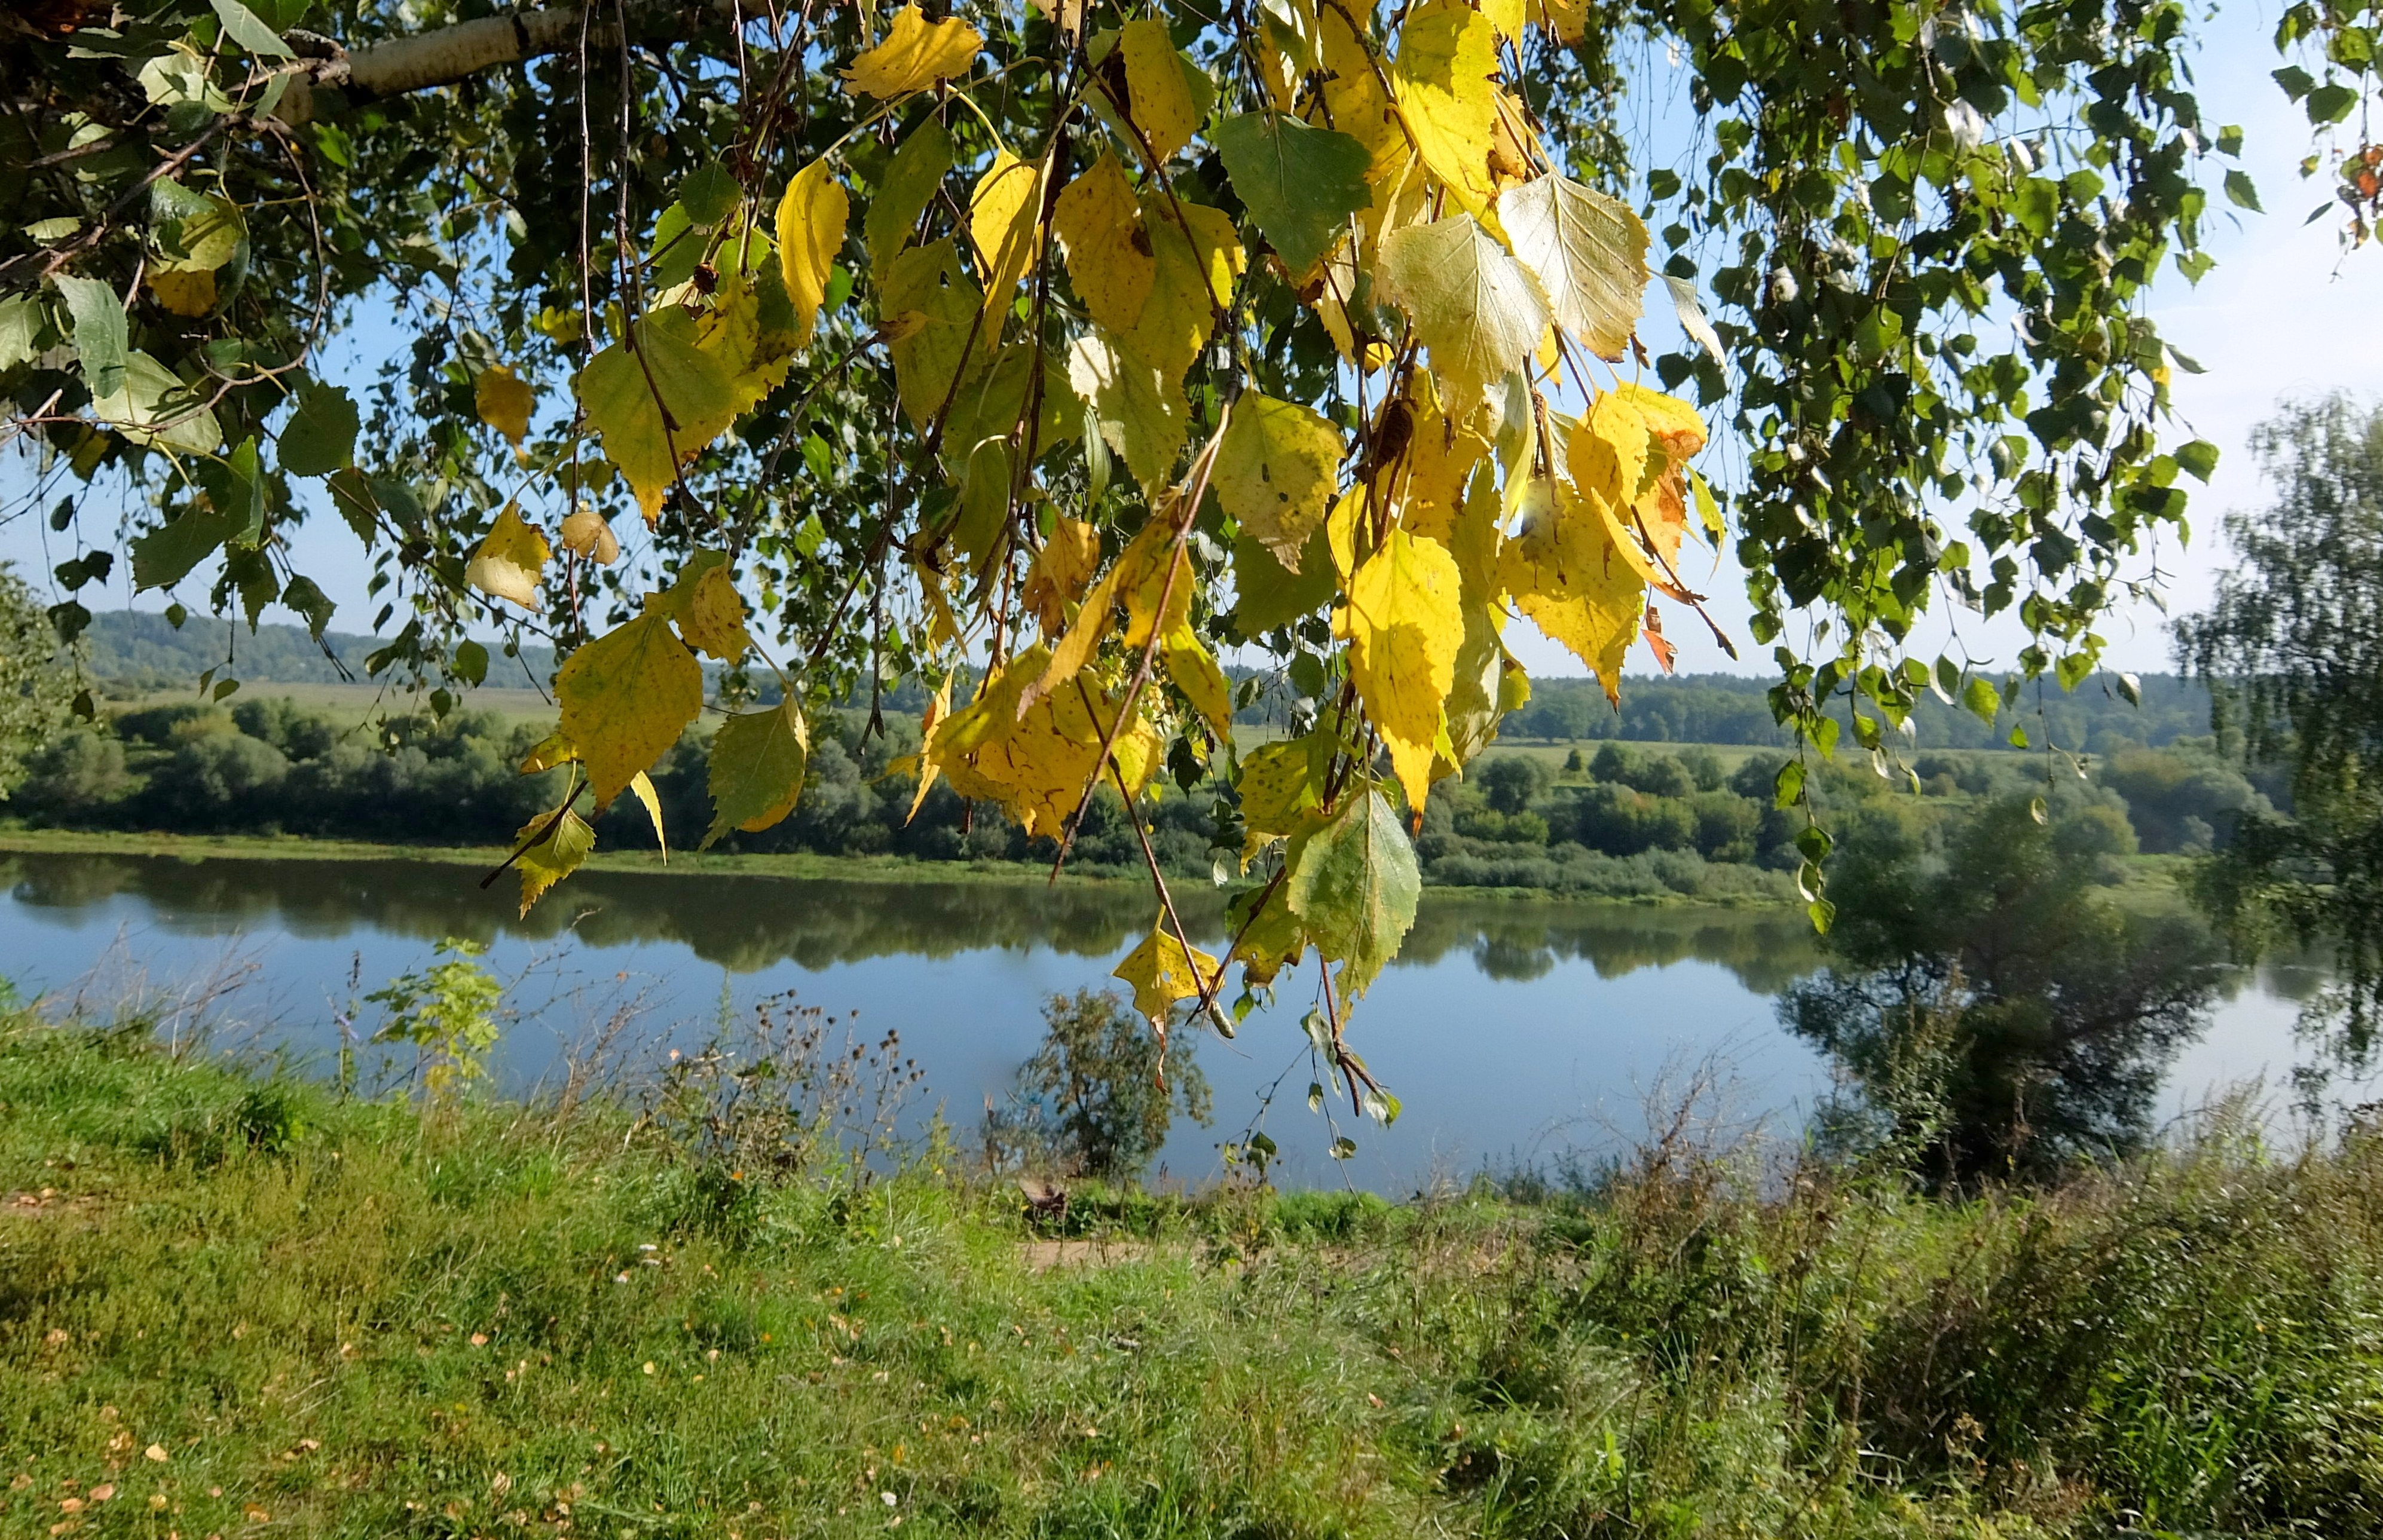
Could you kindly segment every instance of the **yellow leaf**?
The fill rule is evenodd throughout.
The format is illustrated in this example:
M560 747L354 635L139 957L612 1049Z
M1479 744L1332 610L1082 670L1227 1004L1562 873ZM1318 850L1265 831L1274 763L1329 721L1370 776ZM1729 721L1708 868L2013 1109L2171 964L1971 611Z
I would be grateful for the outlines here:
M1562 43L1567 45L1577 44L1585 36L1588 0L1530 0L1534 18Z
M1074 289L1094 321L1114 335L1131 330L1150 298L1156 275L1152 241L1131 185L1115 154L1105 152L1093 166L1071 181L1058 197L1054 212L1054 228L1060 240Z
M1327 545L1338 575L1343 587L1352 580L1373 546L1374 521L1371 514L1372 503L1366 485L1361 482L1341 492L1334 503L1326 524Z
M534 388L506 365L493 365L478 374L475 382L475 405L479 417L518 448L525 437L535 400Z
M520 914L525 917L539 898L559 881L583 865L595 845L595 831L576 812L566 809L559 814L539 814L516 834L516 844L532 841L516 862L520 881Z
M631 778L628 788L648 813L666 864L668 850L661 807L658 793L648 773L642 770Z
M1523 533L1502 548L1500 573L1518 610L1599 675L1610 701L1618 704L1620 670L1627 648L1636 638L1646 598L1646 584L1612 539L1603 520L1565 482L1541 483L1548 490L1529 510Z
M970 328L978 323L982 296L962 268L956 243L948 238L902 252L894 260L879 295L880 315L888 319L916 317L919 324L889 344L900 400L914 425L923 431L942 408L967 359Z
M926 753L960 795L1000 802L1031 837L1056 837L1080 802L1097 765L1103 728L1116 720L1119 702L1079 678L1020 711L1018 705L1027 685L1047 672L1051 649L1040 646L1017 655L1002 671L989 678L976 699L938 725ZM1140 712L1117 733L1114 763L1130 794L1138 795L1158 762L1163 743Z
M1459 0L1426 0L1410 11L1401 31L1399 51L1391 74L1399 107L1425 163L1463 209L1487 218L1496 193L1489 165L1497 119L1496 92L1489 77L1496 68L1496 30L1489 19Z
M1245 988L1265 988L1285 968L1296 965L1304 955L1307 940L1304 923L1291 911L1285 882L1248 889L1228 904L1228 928L1235 939L1227 962L1241 961Z
M1214 655L1188 623L1178 623L1164 634L1162 650L1170 678L1221 739L1230 739L1233 711L1230 686ZM1192 580L1187 573L1178 586L1188 591Z
M1068 625L1066 607L1080 597L1097 568L1101 542L1097 529L1089 523L1059 516L1032 565L1023 589L1023 600L1036 615L1047 635L1058 635Z
M1445 701L1452 687L1454 660L1463 634L1460 573L1445 547L1395 529L1357 573L1348 590L1352 678L1371 719L1389 748L1394 770L1406 790L1409 805L1419 815L1427 793L1435 741L1440 733Z
M735 417L735 382L717 359L700 351L694 319L675 306L666 306L636 321L627 339L599 351L578 377L578 392L589 422L602 438L604 451L627 480L649 523L655 519L681 465L700 454Z
M1013 290L1034 262L1039 240L1042 190L1039 163L1023 162L1003 149L976 183L970 200L970 234L986 284L980 342L989 350L998 342Z
M565 518L560 531L561 547L599 565L608 565L619 558L619 543L608 522L591 509L580 508Z
M1612 392L1600 396L1571 435L1566 447L1568 467L1572 480L1583 492L1593 492L1614 506L1627 506L1636 501L1647 470L1652 441L1641 413Z
M1163 375L1171 387L1179 384L1213 333L1217 309L1229 302L1246 257L1231 220L1222 211L1197 203L1171 202L1161 192L1142 196L1142 221L1154 252L1154 288L1134 326L1115 335L1123 350Z
M1253 390L1236 399L1216 462L1211 480L1223 509L1295 573L1310 537L1322 522L1333 499L1343 445L1339 431L1328 420L1306 406L1266 397Z
M541 608L536 588L552 551L542 533L523 520L515 504L508 504L466 566L466 583L485 593L535 610Z
M1500 35L1516 42L1521 39L1525 19L1526 0L1481 0L1480 10Z
M742 659L751 647L745 605L723 561L707 564L694 578L675 613L682 634L689 647L731 665Z
M714 819L703 838L702 848L708 848L733 829L758 832L782 820L796 806L804 783L809 745L807 723L795 698L788 696L773 708L728 716L712 741L708 770L708 786L714 808Z
M1146 17L1125 24L1119 46L1123 54L1131 120L1141 131L1157 163L1164 165L1190 142L1199 126L1199 112L1184 73L1185 67L1173 43L1166 21L1156 17Z
M1245 832L1243 869L1266 844L1297 832L1321 812L1324 783L1333 754L1333 743L1320 733L1263 745L1242 759L1237 786Z
M703 680L701 667L670 627L666 614L649 605L648 612L579 648L562 666L556 678L562 733L580 749L599 811L637 774L655 764L702 709Z
M949 715L953 675L947 673L935 694L930 698L922 713L920 724L921 751L917 757L917 787L904 823L914 820L939 774L939 767L932 753L938 725Z
M1147 937L1123 959L1111 975L1132 987L1135 1006L1162 1032L1167 1029L1174 1003L1213 992L1221 971L1216 957L1195 948L1188 950L1166 925L1163 912Z
M1408 437L1396 490L1401 524L1418 533L1441 536L1464 504L1467 486L1475 468L1489 450L1488 441L1472 426L1472 417L1460 426L1440 410L1428 375L1417 374L1407 405Z
M1049 668L1026 686L1020 698L1030 704L1073 680L1087 663L1113 623L1114 610L1122 597L1130 610L1128 646L1144 644L1157 622L1158 595L1166 590L1166 574L1176 560L1173 526L1154 515L1120 554L1116 563L1088 593L1067 634L1050 652ZM1191 574L1179 573L1168 607L1170 620L1178 621L1188 612Z
M821 157L792 177L775 212L775 228L782 276L795 315L795 344L798 347L809 343L837 255L842 246L849 213L848 197Z
M1611 393L1637 412L1649 435L1673 462L1684 461L1700 451L1707 441L1707 427L1697 408L1675 397L1629 382L1623 382Z
M1352 24L1350 13L1338 5L1326 5L1317 9L1325 80L1314 121L1355 138L1372 156L1368 179L1379 183L1410 154L1408 141L1396 117L1367 42Z
M1104 440L1120 456L1147 496L1154 499L1169 479L1187 436L1189 410L1177 381L1122 351L1097 331L1079 338L1070 348L1068 377L1075 392L1088 403Z
M912 2L895 15L883 42L859 55L843 73L847 91L889 100L965 73L983 45L982 36L969 23L956 18L930 23L920 6Z
M1498 240L1468 214L1457 214L1435 222L1399 229L1384 240L1378 262L1376 291L1409 314L1416 335L1428 349L1443 400L1451 415L1468 416L1494 384L1528 363L1549 324L1550 312L1537 283Z

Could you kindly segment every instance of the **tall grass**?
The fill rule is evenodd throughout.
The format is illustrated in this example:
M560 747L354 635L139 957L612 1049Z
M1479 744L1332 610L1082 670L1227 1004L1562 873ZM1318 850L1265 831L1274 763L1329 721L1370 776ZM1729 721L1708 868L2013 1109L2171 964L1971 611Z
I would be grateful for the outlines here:
M1028 1536L1776 1536L2358 1535L2383 1534L2383 1140L2355 1133L2331 1151L2279 1159L2228 1123L2155 1156L2044 1191L1940 1201L1876 1178L1665 1149L1569 1186L1484 1185L1423 1203L1231 1189L1188 1200L1091 1190L1068 1210L1075 1232L1122 1239L1097 1265L1053 1267L1017 1202L932 1144L890 1177L855 1167L722 1194L719 1175L618 1108L469 1104L430 1115L112 1036L10 1019L0 1027L0 1534L431 1536L780 1536L906 1533Z

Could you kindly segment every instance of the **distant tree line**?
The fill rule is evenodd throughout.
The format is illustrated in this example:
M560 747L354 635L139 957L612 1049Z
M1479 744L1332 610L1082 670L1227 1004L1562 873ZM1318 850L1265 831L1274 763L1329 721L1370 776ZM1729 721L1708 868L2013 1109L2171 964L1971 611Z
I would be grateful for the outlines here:
M262 696L222 706L186 701L137 708L56 734L34 753L7 812L41 825L168 832L273 833L390 842L495 845L508 842L558 794L550 776L517 773L541 731L483 709L376 720ZM1441 885L1543 890L1593 896L1747 898L1784 895L1802 816L1772 805L1781 752L1723 755L1700 745L1672 749L1607 742L1591 750L1493 754L1429 800L1417 844L1426 881ZM2271 795L2217 758L2205 739L2179 738L2163 746L2124 745L2096 762L2092 781L2046 777L2043 758L1938 749L1910 758L1921 796L1900 795L1862 761L1823 766L1813 783L1825 817L1883 807L1921 831L1988 799L2044 792L2105 821L2110 852L2201 853L2225 844L2242 817L2274 815ZM879 735L859 708L823 715L815 734L805 793L793 816L767 832L727 835L724 851L893 856L955 862L1048 862L1054 852L989 806L967 803L938 782L911 817L916 783L901 764L918 749L918 720L886 705ZM1242 844L1235 807L1202 782L1148 801L1142 809L1156 856L1170 872L1202 878L1232 862ZM692 844L712 820L699 729L658 766L654 779L673 843ZM1120 801L1105 791L1089 809L1070 862L1093 872L1140 869L1142 850ZM652 840L642 809L624 797L598 825L606 848L645 848Z

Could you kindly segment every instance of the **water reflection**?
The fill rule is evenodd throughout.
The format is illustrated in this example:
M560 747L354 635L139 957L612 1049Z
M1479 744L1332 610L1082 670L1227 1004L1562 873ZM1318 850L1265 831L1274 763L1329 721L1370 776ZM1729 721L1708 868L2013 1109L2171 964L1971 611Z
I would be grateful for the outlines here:
M1070 883L1053 889L1037 881L888 881L588 871L525 918L515 916L504 881L484 893L472 868L399 860L332 861L16 854L0 857L0 880L27 908L81 911L120 898L137 899L167 927L212 934L269 930L327 940L364 930L425 941L455 934L481 942L554 940L570 931L585 946L672 943L735 974L755 974L788 962L808 972L891 955L945 958L974 950L1048 951L1073 957L1114 956L1149 925L1147 891L1128 883ZM1468 955L1480 973L1501 982L1530 982L1575 959L1607 979L1692 960L1719 964L1753 994L1772 994L1817 964L1809 927L1794 914L1513 902L1430 893L1395 966L1428 967ZM1195 942L1216 946L1225 940L1223 898L1211 890L1178 893L1178 906Z

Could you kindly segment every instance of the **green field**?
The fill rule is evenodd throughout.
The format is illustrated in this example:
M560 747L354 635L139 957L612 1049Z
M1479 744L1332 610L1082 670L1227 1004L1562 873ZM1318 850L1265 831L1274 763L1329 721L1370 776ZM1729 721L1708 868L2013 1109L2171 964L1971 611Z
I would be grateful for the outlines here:
M223 702L228 706L250 699L289 699L296 704L365 721L380 716L429 710L426 693L412 694L393 684L296 683L248 684ZM460 708L492 711L512 721L552 721L557 714L555 705L534 689L486 686L459 692ZM119 711L205 699L197 693L177 691L145 695L127 701L107 703L109 710Z
M1190 1200L1080 1185L1063 1226L1031 1226L1014 1190L948 1143L915 1151L896 1176L817 1164L771 1179L634 1118L635 1085L569 1107L491 1103L426 1114L153 1047L140 1030L68 1031L0 1014L0 1534L142 1537L624 1536L731 1540L871 1534L1323 1540L1434 1535L1880 1540L2066 1540L2115 1535L2345 1536L2383 1533L2383 1146L2371 1135L2300 1161L2267 1156L2241 1126L2050 1191L1933 1201L1882 1175L1809 1167L1781 1182L1749 1153L1682 1145L1626 1161L1587 1185L1488 1184L1410 1202L1230 1187Z

